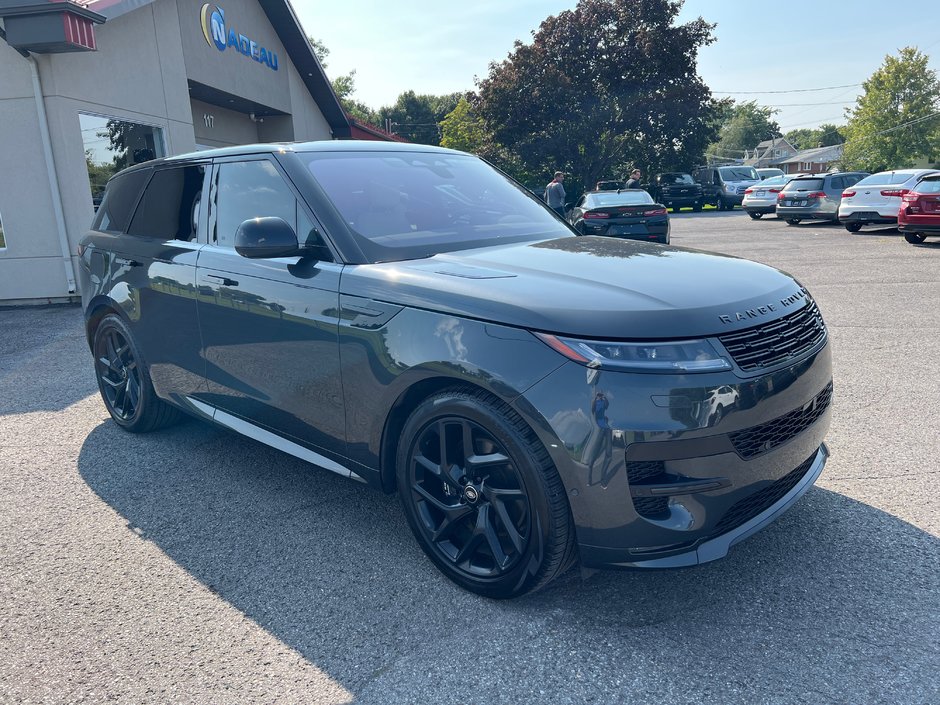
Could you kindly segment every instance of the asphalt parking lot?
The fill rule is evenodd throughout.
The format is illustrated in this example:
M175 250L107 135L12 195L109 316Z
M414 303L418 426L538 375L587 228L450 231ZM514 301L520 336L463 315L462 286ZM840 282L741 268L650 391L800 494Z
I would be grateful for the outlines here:
M540 593L513 602L493 602L463 592L437 573L413 540L395 498L386 497L246 439L195 421L142 437L124 433L109 421L97 393L78 306L0 311L0 702L397 703L890 703L934 705L940 701L940 377L940 240L913 247L891 229L850 234L838 226L751 220L736 211L673 216L673 244L743 256L783 268L811 289L831 329L836 392L829 464L816 486L790 512L716 563L676 572L569 574Z

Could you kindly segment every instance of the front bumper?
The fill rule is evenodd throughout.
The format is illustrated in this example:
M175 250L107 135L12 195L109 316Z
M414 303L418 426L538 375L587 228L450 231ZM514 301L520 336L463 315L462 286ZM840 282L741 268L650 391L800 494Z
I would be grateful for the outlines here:
M659 200L663 205L670 206L692 206L701 202L703 198L701 194L685 195L676 195L674 196L663 193Z
M774 371L749 376L739 372L690 375L653 375L591 370L570 362L526 392L516 405L543 439L566 486L577 533L581 561L584 566L654 568L689 566L724 556L732 546L771 522L808 490L822 470L828 453L823 444L831 416L831 363L828 343L804 360Z

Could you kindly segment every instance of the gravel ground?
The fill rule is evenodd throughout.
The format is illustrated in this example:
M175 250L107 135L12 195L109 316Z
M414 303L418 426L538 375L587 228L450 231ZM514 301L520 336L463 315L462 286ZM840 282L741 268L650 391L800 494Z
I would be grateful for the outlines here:
M386 497L253 442L196 421L143 437L124 433L108 420L97 393L77 306L0 312L0 702L133 703L648 703L940 703L940 471L940 378L935 361L940 333L940 243L911 247L892 229L850 234L837 226L806 224L791 228L772 218L754 222L737 212L673 216L673 244L745 256L788 270L812 290L831 328L837 387L829 464L817 485L791 511L718 562L685 571L570 573L541 593L511 602L492 602L461 591L437 573L415 545L394 497Z

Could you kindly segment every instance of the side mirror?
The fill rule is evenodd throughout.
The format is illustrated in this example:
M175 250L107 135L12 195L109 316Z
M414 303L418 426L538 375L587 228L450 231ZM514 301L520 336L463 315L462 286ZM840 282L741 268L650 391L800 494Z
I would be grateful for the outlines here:
M244 221L238 228L235 235L235 248L239 255L248 258L270 258L296 256L301 254L296 234L291 226L280 217L260 217Z

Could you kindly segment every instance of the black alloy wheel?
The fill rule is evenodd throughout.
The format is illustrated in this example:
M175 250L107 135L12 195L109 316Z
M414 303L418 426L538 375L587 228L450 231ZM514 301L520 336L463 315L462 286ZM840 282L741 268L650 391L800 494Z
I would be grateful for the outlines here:
M911 244L919 244L923 243L926 239L926 235L919 233L904 233L905 240Z
M845 223L845 227L848 232L853 233L860 231L862 227L862 223L854 222L849 223Z
M93 346L96 376L103 401L113 420L124 429L133 432L146 432L175 423L182 418L181 412L165 403L156 396L146 369L132 336L123 320L115 314L109 314L102 319L95 331Z
M748 211L748 214L752 220L757 220L761 218L763 214L761 213L754 212Z
M516 414L506 405L478 392L448 392L433 397L419 406L406 423L398 453L398 491L411 528L423 550L447 576L468 590L493 598L514 597L538 588L568 568L574 559L574 537L564 487L544 448Z

